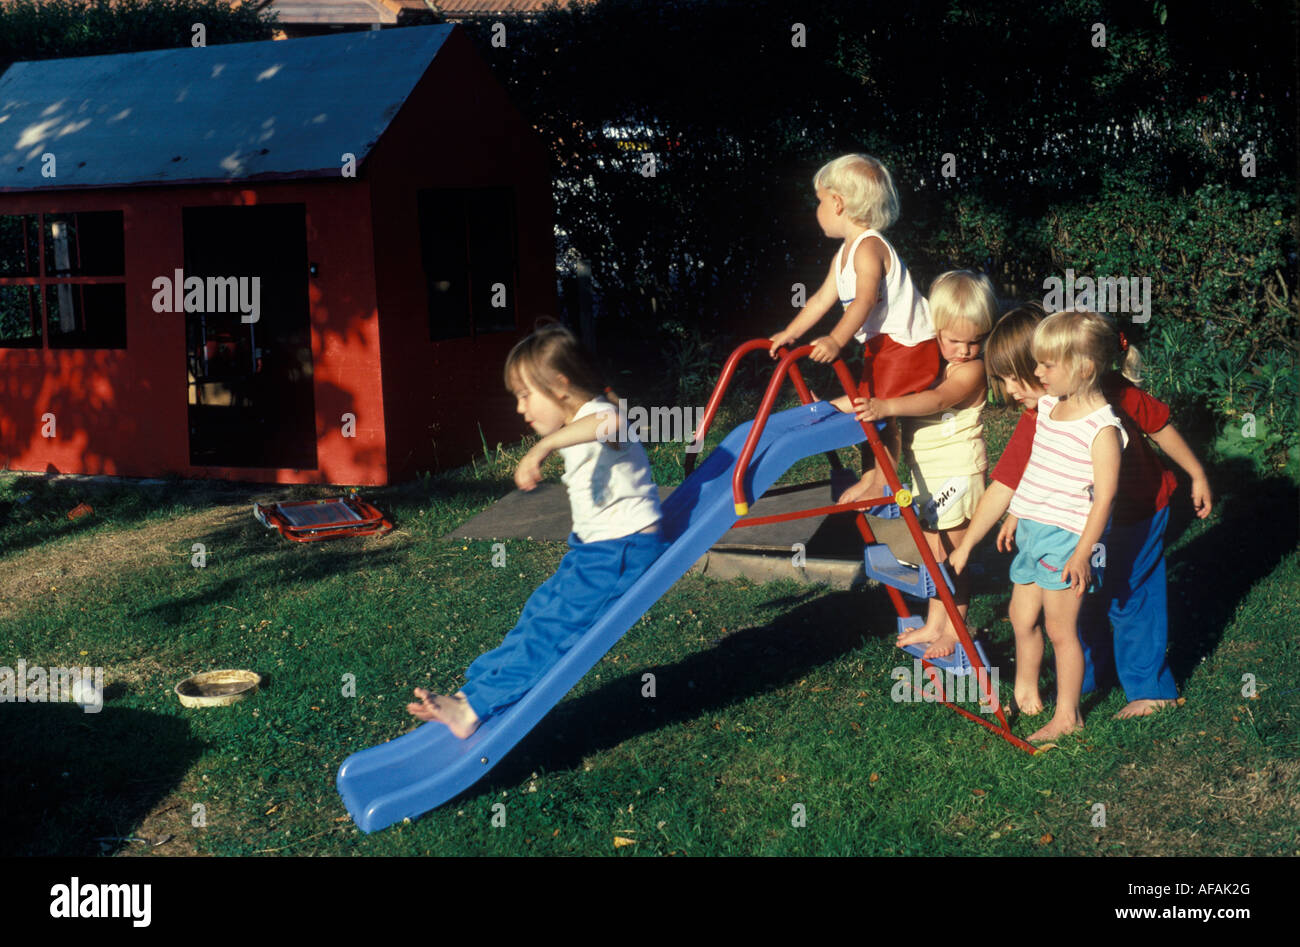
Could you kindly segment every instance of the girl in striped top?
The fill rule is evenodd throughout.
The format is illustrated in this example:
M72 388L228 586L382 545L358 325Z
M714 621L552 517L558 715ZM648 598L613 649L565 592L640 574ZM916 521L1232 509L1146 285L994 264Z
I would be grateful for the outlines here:
M1022 713L1033 715L1043 710L1037 683L1044 647L1036 626L1040 610L1056 656L1058 698L1052 719L1027 739L1033 741L1052 740L1083 727L1079 703L1085 665L1076 627L1084 592L1094 586L1092 568L1104 568L1104 553L1094 558L1094 552L1109 520L1117 492L1121 454L1127 438L1119 419L1101 393L1100 380L1115 358L1117 339L1107 320L1091 312L1059 312L1041 321L1034 335L1035 375L1047 394L1039 399L1037 424L1030 459L1010 504L1010 512L1019 518L1015 541L1018 551L1010 571L1015 585L1008 613L1016 635L1015 699ZM949 561L957 568L963 567L971 549L983 536L973 526Z

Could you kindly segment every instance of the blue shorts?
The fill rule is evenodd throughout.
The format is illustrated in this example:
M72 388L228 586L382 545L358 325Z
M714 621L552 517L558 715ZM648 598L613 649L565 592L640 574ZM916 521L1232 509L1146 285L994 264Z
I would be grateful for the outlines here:
M1070 583L1061 580L1061 571L1077 547L1081 536L1058 527L1023 519L1018 522L1015 539L1017 552L1010 569L1010 579L1017 584L1034 584L1044 589L1057 591L1070 588ZM1092 592L1098 587L1104 576L1104 562L1100 565L1090 560L1091 576L1088 591Z

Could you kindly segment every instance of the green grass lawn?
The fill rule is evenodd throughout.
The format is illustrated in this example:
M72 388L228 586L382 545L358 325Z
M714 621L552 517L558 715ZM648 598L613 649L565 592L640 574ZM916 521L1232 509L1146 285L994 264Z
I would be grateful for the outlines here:
M894 616L884 592L682 578L554 712L475 788L432 814L367 837L351 824L333 787L343 757L408 730L404 706L414 685L454 688L468 662L500 641L528 596L559 564L562 544L512 541L505 568L493 568L491 544L439 539L509 490L517 445L460 470L402 487L365 491L398 525L388 537L294 545L263 529L248 512L257 487L97 485L0 475L0 666L103 665L110 697L99 715L65 704L0 704L0 850L5 853L238 854L1156 854L1300 855L1297 738L1300 582L1295 485L1231 468L1212 469L1217 508L1209 522L1188 522L1186 486L1177 494L1168 556L1173 666L1187 703L1150 719L1114 721L1124 695L1116 689L1086 700L1087 729L1032 757L940 706L892 702L890 669L911 662L889 644ZM1005 558L986 545L971 614L1008 689L1013 668ZM252 668L269 678L261 694L227 709L184 710L171 688L191 672L225 667ZM651 450L660 483L681 480L680 444ZM990 455L996 458L1015 418L1004 409L988 412ZM786 480L821 479L828 465L820 456L801 463ZM96 513L70 523L63 514L84 498ZM734 409L717 424L714 441L739 419ZM96 838L168 838L161 846ZM645 673L655 674L656 697L642 697ZM194 543L204 544L206 564L193 566ZM327 489L298 488L295 496L328 495Z

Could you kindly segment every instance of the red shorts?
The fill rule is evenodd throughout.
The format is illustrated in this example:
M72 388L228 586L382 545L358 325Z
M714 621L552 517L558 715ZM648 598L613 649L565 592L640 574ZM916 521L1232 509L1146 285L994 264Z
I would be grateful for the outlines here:
M940 353L936 338L910 347L905 346L883 333L868 339L865 348L861 388L866 397L891 398L927 390L938 377L940 366Z

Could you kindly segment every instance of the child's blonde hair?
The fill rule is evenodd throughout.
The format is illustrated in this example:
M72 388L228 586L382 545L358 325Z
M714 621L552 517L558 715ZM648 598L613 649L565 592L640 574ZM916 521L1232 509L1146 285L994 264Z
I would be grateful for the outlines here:
M876 158L863 154L848 154L830 161L819 170L813 179L814 187L833 192L843 199L846 213L853 221L869 228L883 231L898 219L899 213L899 198L888 169Z
M954 270L943 273L933 281L930 288L929 303L933 323L936 330L941 331L956 322L966 322L981 336L987 335L992 329L998 306L992 283L986 275L968 270Z
M1143 361L1139 349L1128 341L1122 331L1118 329L1114 315L1110 314L1102 314L1117 334L1119 347L1118 357L1120 364L1118 370L1123 376L1136 386L1142 386L1142 377Z
M1092 394L1100 391L1101 378L1114 362L1118 351L1116 332L1104 317L1089 311L1063 311L1051 314L1039 324L1034 335L1032 349L1034 357L1039 363L1048 362L1059 364L1069 379L1073 394Z
M584 349L570 330L557 322L539 322L535 331L518 342L507 355L503 376L507 390L513 390L519 381L526 381L551 400L559 402L555 387L558 376L563 375L579 395L585 395L584 401L601 395L616 404L593 357Z

